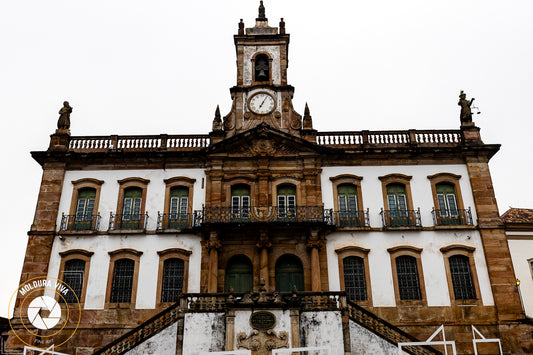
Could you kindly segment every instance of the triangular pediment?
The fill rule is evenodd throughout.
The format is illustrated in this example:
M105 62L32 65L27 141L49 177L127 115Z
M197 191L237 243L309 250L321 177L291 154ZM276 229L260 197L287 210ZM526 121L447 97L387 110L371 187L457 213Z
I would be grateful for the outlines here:
M249 130L223 140L209 147L207 151L208 154L226 154L234 156L255 157L272 157L295 156L304 153L319 154L324 151L324 148L319 146L315 143L311 142L276 129L268 125L263 123Z

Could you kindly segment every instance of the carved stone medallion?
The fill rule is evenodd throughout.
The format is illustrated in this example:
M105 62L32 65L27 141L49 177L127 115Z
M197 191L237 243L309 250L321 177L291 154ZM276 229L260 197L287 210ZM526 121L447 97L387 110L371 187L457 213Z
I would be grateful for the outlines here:
M250 323L254 329L263 330L273 329L276 323L276 319L275 315L270 312L264 311L258 311L260 312L255 312L251 314L250 319Z

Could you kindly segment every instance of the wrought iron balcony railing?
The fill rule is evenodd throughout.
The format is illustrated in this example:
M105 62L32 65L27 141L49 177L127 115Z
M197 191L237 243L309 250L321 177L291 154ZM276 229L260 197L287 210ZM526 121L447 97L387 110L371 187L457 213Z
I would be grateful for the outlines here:
M383 227L388 228L399 228L403 227L418 228L422 227L420 213L420 209L416 210L381 210L380 214L382 218Z
M148 218L148 213L142 214L113 214L112 212L110 213L109 228L110 231L115 230L142 230L146 229L146 225Z
M335 221L335 225L338 227L370 227L369 218L369 213L368 208L367 210L357 211L334 211Z
M453 210L447 209L449 210L433 209L432 213L435 226L443 226L466 225L473 225L472 215L470 207L469 209Z
M194 226L196 226L196 213L192 214L188 213L183 214L181 213L172 213L162 214L158 212L157 225L157 230L163 231L168 230L177 230L190 229Z
M99 229L100 218L100 214L94 215L93 214L87 215L68 215L62 214L60 229L60 231L95 231Z
M200 211L195 211L194 224L197 226L204 223L242 223L275 222L302 223L304 222L334 224L333 215L333 211L329 209L325 209L321 206L291 207L269 206L252 206L250 207L205 207Z

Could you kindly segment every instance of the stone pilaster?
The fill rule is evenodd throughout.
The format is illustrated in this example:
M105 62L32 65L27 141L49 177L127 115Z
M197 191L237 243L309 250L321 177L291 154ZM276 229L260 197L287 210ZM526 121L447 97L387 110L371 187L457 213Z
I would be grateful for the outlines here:
M259 240L257 244L256 244L260 251L260 267L259 271L261 280L264 280L265 284L264 286L266 290L270 290L269 285L269 266L268 268L269 263L268 250L272 245L268 238L268 235L264 232L262 232Z
M521 305L516 285L515 275L508 246L506 237L500 217L495 197L488 164L488 158L478 157L467 158L467 167L477 214L479 227L493 295L499 321L510 321L523 318Z
M311 291L321 292L321 278L320 255L320 251L323 246L324 242L318 239L318 233L314 231L311 234L310 240L308 241L307 246L310 250L311 258Z
M207 293L217 293L218 273L218 263L219 249L221 248L221 244L219 240L216 232L211 232L209 241L207 243L207 248L209 252L208 275L208 284Z
M230 351L234 350L235 346L234 342L235 336L235 311L233 310L227 310L226 313L226 351Z
M290 309L291 334L291 347L294 348L300 347L300 325L299 310L297 309Z

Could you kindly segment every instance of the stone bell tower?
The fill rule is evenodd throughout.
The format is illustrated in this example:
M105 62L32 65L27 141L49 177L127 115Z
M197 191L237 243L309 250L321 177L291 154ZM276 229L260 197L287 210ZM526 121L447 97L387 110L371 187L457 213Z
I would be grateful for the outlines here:
M300 136L302 127L302 116L295 111L292 105L294 87L287 84L288 52L290 35L285 32L285 23L282 17L279 23L279 27L270 27L265 12L265 8L261 0L258 16L254 27L245 29L242 18L239 24L238 34L234 36L237 58L237 84L229 90L233 101L230 113L224 117L223 126L226 137L229 137L263 123L285 132Z

